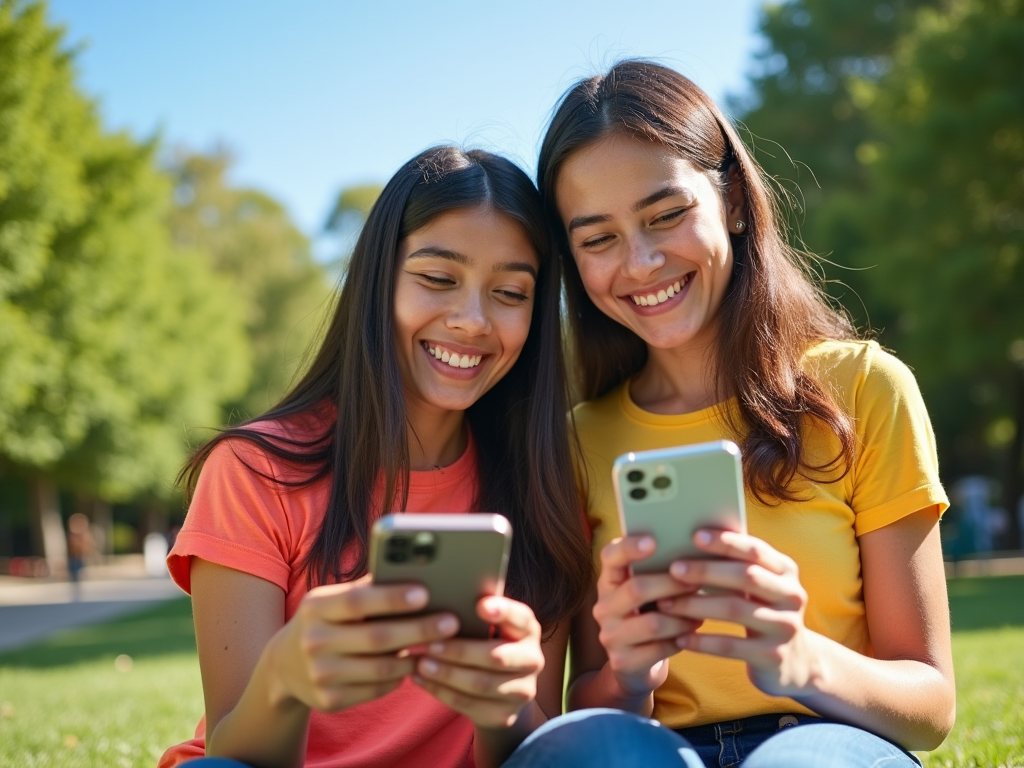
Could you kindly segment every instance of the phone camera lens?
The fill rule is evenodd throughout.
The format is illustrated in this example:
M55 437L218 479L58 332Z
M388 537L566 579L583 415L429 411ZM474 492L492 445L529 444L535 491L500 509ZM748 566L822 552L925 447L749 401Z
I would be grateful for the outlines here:
M658 476L652 481L652 485L657 489L662 490L668 488L671 483L670 478L666 476Z
M642 471L634 469L627 473L627 480L632 483L637 483L641 482L644 478L644 474Z
M423 532L416 534L413 540L412 555L419 562L427 562L433 559L436 552L436 543L435 536L429 532Z
M388 539L385 556L387 561L394 563L403 563L407 561L409 557L408 549L410 543L408 539L403 536L393 536Z
M630 497L635 500L641 500L645 498L648 492L643 488L633 488L629 493ZM641 474L642 477L642 473L637 473Z

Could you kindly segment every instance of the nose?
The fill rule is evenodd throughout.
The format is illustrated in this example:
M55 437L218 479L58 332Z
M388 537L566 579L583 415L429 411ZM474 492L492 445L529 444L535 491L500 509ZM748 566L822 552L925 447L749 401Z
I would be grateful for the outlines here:
M446 327L452 330L458 330L470 336L476 336L485 335L491 332L491 324L487 309L486 296L482 295L476 291L461 292L450 308L446 318Z
M665 264L665 257L654 240L642 234L638 234L626 240L626 248L621 270L623 275L631 279L643 279L657 271Z

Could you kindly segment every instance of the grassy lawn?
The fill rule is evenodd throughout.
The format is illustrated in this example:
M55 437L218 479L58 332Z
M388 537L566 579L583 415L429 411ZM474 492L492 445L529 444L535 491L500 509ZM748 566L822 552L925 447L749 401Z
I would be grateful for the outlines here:
M177 599L142 613L106 624L62 633L44 644L0 656L0 768L152 768L167 745L189 739L202 709L201 687L195 655L189 601ZM1024 576L957 579L949 581L958 690L958 721L952 734L940 749L922 757L927 768L1002 766L1024 768Z

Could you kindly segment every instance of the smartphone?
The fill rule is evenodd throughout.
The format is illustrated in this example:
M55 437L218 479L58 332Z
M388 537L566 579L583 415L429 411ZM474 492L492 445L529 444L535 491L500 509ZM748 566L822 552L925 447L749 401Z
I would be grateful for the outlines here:
M696 548L693 542L694 533L701 528L721 529L742 532L746 531L744 492L740 449L735 443L727 440L699 444L624 454L613 463L612 475L621 526L626 535L652 535L658 543L656 552L649 558L633 564L633 573L654 573L667 571L670 564L677 559L705 559L713 557Z
M482 597L503 594L512 536L511 524L499 514L386 514L374 524L371 534L369 568L374 584L420 583L429 591L429 603L418 615L440 612L451 612L457 616L460 624L459 637L486 638L491 636L491 626L476 614L476 605Z

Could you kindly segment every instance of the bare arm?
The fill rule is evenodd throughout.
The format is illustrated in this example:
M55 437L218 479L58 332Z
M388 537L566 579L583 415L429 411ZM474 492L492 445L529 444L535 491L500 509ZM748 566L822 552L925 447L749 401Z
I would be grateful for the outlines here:
M640 613L643 605L659 599L688 593L693 589L681 584L666 574L630 576L630 565L652 555L657 545L651 537L625 537L612 542L601 551L602 566L596 589L588 604L574 620L572 632L570 682L567 707L572 710L590 707L612 707L649 717L653 710L653 691L665 681L668 673L667 659L679 651L676 638L695 630L701 622L655 612Z
M680 615L737 622L747 628L746 638L697 633L685 637L682 648L746 661L752 682L768 694L792 697L820 714L870 730L908 749L929 750L938 746L952 727L955 714L955 696L947 602L936 510L928 507L860 538L866 617L875 658L867 657L806 628L803 618L807 597L800 583L795 563L757 538L725 532L708 532L708 543L696 542L706 551L731 559L714 561L685 561L685 572L673 565L672 573L686 584L724 587L742 594L724 595L695 595L667 600L658 609Z
M303 764L310 709L337 711L381 696L397 687L413 671L414 659L401 653L405 648L447 638L457 630L457 619L444 615L365 622L367 617L415 611L427 603L426 591L412 586L372 587L367 580L318 588L307 594L292 620L284 622L285 595L280 588L257 577L194 558L191 567L193 606L207 717L206 754L228 757L267 768L297 768Z

